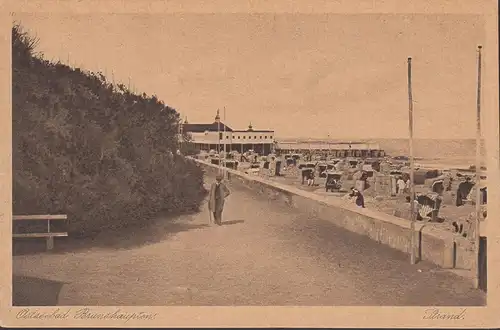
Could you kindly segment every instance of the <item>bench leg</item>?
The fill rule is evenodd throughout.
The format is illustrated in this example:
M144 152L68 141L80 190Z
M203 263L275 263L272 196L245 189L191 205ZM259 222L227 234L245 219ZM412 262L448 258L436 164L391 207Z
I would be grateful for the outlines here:
M47 250L52 250L54 246L54 238L52 237L47 237Z

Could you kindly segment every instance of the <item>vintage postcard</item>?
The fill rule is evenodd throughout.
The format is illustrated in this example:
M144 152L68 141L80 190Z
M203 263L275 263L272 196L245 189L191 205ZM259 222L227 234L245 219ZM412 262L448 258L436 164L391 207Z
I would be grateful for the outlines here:
M2 116L1 191L2 259L1 324L5 326L246 327L496 327L498 322L499 144L497 3L492 1L303 1L299 3L254 1L172 2L138 0L118 3L102 1L49 1L9 2L2 5Z

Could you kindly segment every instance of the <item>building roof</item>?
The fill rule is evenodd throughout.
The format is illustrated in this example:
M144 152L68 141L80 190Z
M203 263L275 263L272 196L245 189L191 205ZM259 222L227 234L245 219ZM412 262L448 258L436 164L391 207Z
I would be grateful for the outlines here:
M251 132L256 133L274 133L274 131L272 130L253 130L255 129L250 130L246 129L248 130L234 130L231 132L236 133L247 133Z
M348 149L357 150L381 150L379 144L373 143L352 143L351 145L348 143L331 143L313 142L309 143L299 142L282 142L278 141L277 145L277 149L285 149L306 150L324 150L328 149L337 150L350 150Z
M212 132L218 132L218 126L217 122L209 124L199 124L183 123L183 129L185 132L202 133L207 131ZM257 130L253 129L250 124L249 129L243 130L234 130L228 126L221 122L220 123L220 131L223 132L225 127L225 132L244 133L252 132L259 133L273 133L273 130Z
M252 123L251 122L246 130L233 130L233 132L244 133L252 132L259 133L274 133L274 130L262 130L256 129L258 130L253 129Z
M192 124L188 123L183 125L183 130L186 132L200 133L208 131L213 132L217 132L218 130L231 132L234 130L223 123L221 121L219 125L217 122L214 122L210 124Z

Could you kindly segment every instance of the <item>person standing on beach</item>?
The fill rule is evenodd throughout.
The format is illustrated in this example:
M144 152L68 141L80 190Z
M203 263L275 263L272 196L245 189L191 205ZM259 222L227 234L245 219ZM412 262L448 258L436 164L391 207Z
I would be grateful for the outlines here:
M348 196L352 198L355 197L355 203L358 207L365 208L364 201L364 197L361 192L353 187L351 188L351 192Z
M405 190L406 184L402 178L403 177L399 177L399 179L397 181L398 190L397 194L400 195L404 194Z
M405 193L408 194L409 194L411 189L410 178L407 177L405 183Z
M222 225L222 214L224 206L225 200L230 194L230 192L226 185L222 181L223 177L220 173L216 176L216 180L211 186L209 197L209 204L208 202L209 211L213 214L214 218L214 222L218 225Z
M396 196L397 194L397 180L395 176L391 175L390 177L391 181L391 196Z
M307 185L310 186L314 186L315 177L314 170L313 170L309 172L307 181Z

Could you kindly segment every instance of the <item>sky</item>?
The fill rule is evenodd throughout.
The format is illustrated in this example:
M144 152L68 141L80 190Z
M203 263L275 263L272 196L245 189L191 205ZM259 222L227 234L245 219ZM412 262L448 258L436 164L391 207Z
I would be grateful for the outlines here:
M29 32L40 39L38 49L49 60L57 60L90 70L104 72L110 80L120 81L142 93L154 94L181 113L191 123L212 123L217 109L226 107L226 124L235 129L245 129L251 121L254 129L274 129L278 137L345 138L408 138L408 112L407 57L412 56L412 78L414 105L414 135L418 138L473 138L475 133L477 44L485 44L484 22L481 17L472 15L312 14L113 14L72 15L36 13L13 16Z

